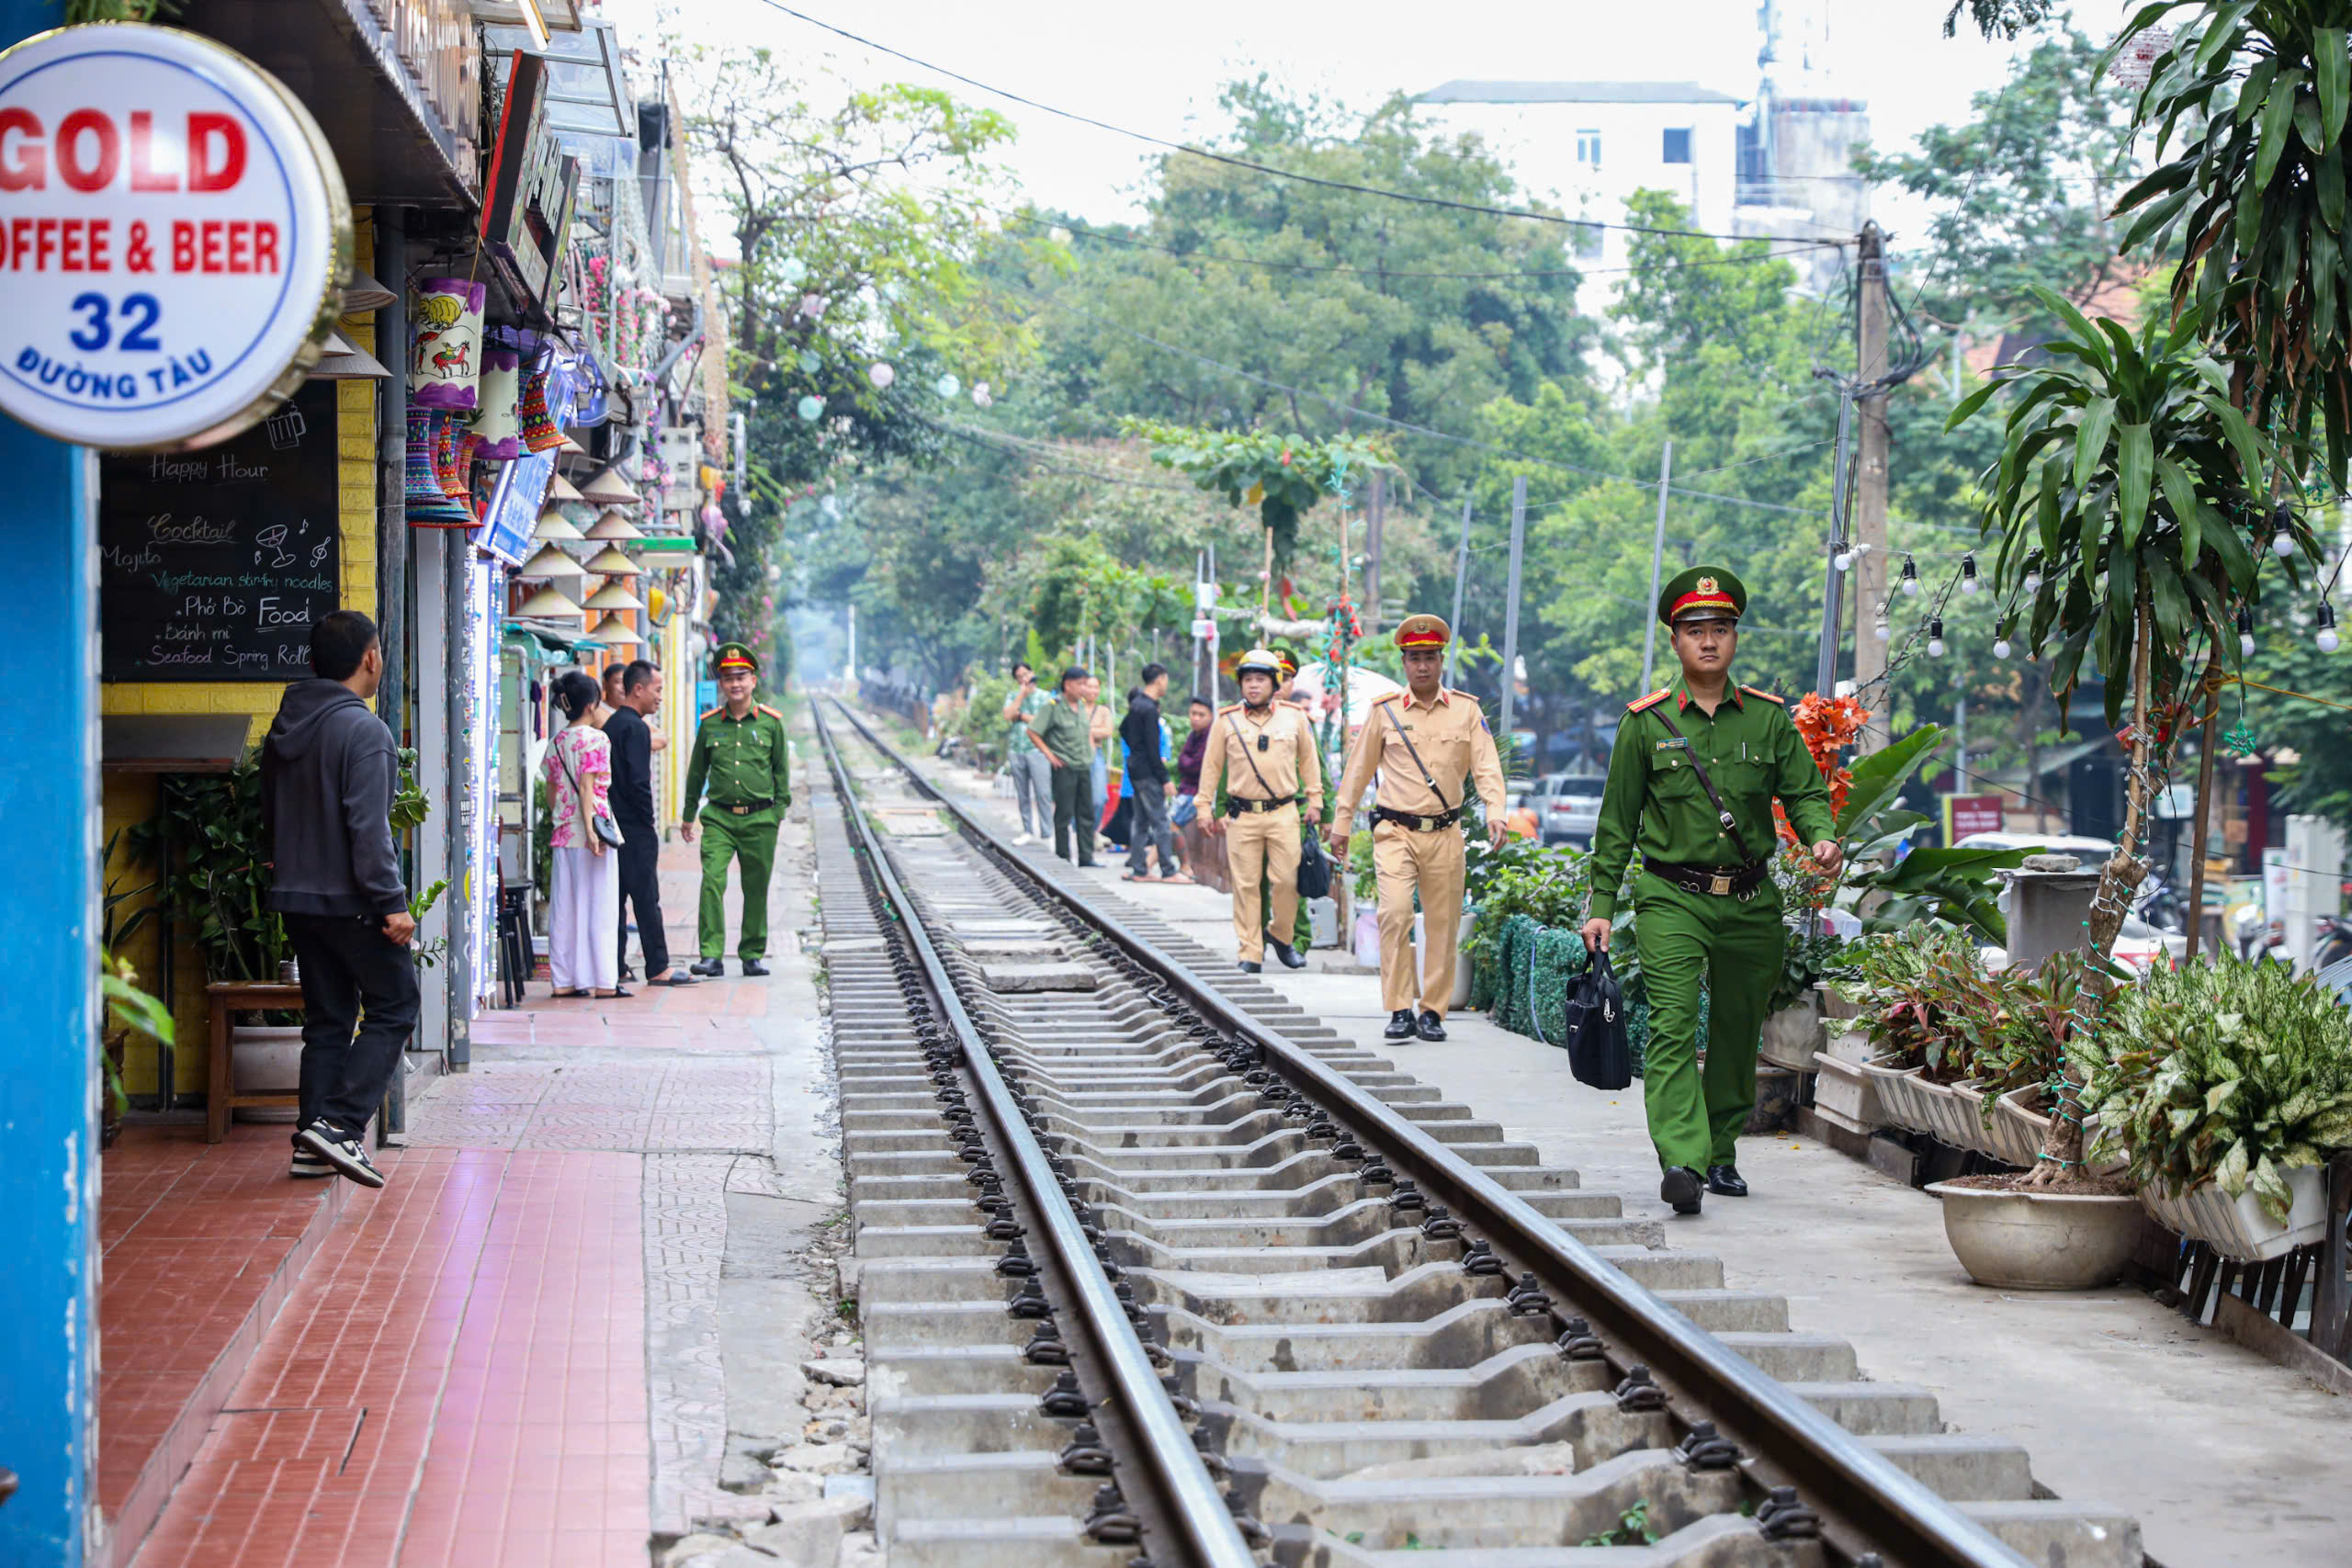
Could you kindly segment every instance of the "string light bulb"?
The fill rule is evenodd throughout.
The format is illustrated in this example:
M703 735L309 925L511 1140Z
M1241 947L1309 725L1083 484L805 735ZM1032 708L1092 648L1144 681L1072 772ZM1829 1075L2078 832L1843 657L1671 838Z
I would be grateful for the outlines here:
M1973 594L1980 591L1977 566L1972 554L1964 554L1962 560L1960 589L1962 593Z
M2013 650L2010 636L2013 629L2013 623L2005 619L1996 626L1996 636L1992 647L1992 651L1996 658L2003 660L2010 658Z
M1852 568L1855 558L1854 551L1849 547L1838 551L1834 558L1833 563L1836 570L1841 572L1848 571Z
M888 389L895 380L895 368L888 362L876 361L868 367L867 375L870 382L877 389Z
M2236 622L2239 650L2242 658L2251 658L2256 650L2256 638L2254 633L2254 622L2250 608L2242 605L2237 612Z
M1922 591L1915 561L1910 556L1905 555L1899 580L1900 592L1906 596L1916 596Z
M1947 649L1943 637L1943 624L1940 617L1931 618L1928 624L1928 637L1927 651L1930 657L1939 659L1945 656Z
M1878 641L1885 642L1891 640L1891 629L1888 621L1882 617L1876 621L1874 627L1874 635Z
M2288 507L2280 506L2273 513L2274 531L2270 542L2270 547L2275 556L2282 559L2290 558L2294 553L2295 544L2290 525L2293 513Z
M2025 573L2022 583L2023 591L2030 595L2038 593L2042 582L2042 578L2039 570L2029 569Z
M2318 604L2315 618L2315 642L2323 653L2333 654L2338 650L2341 640L2335 627L2335 616L2331 604L2324 599Z

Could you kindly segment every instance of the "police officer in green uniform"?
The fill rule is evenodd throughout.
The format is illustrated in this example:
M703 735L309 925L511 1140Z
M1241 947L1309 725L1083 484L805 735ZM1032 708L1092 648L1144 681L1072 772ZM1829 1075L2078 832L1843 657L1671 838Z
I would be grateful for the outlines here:
M1679 1213L1698 1213L1703 1192L1745 1197L1748 1189L1736 1168L1735 1143L1755 1102L1755 1069L1765 1001L1780 974L1787 935L1770 860L1776 848L1775 795L1825 874L1840 866L1826 787L1781 699L1729 680L1747 591L1730 570L1700 566L1679 573L1662 590L1657 608L1682 669L1682 680L1631 703L1617 732L1592 847L1590 915L1582 931L1589 950L1608 948L1619 889L1634 849L1643 856L1633 880L1634 933L1651 1013L1644 1071L1647 1124L1664 1172L1660 1195ZM1704 1068L1696 1060L1701 985L1709 991L1710 1023Z
M724 702L701 716L685 778L681 838L695 841L697 816L707 804L709 812L703 824L702 873L698 922L699 962L690 967L696 975L723 976L724 898L730 860L741 862L742 914L739 950L745 976L766 976L768 887L782 815L790 803L786 731L782 714L753 700L759 664L745 645L730 641L718 648L714 671Z

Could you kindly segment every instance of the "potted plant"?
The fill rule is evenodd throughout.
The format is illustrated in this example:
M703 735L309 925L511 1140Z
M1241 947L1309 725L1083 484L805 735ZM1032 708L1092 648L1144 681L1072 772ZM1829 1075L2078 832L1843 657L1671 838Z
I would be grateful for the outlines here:
M2139 1184L2141 1201L2157 1221L2238 1262L2266 1261L2323 1236L2327 1220L2323 1170L2330 1156L2352 1148L2352 1017L2311 976L2295 977L2285 966L2224 958L2158 970L2119 1001L2113 1026L2081 1049L2086 1102L2100 1109L2104 1138L2128 1154L2127 1174Z

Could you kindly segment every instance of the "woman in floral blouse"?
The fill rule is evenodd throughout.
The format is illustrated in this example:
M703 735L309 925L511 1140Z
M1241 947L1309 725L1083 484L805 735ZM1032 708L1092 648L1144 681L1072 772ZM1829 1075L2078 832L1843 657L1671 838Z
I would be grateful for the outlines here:
M570 721L549 745L546 775L552 828L553 874L549 905L549 959L555 997L625 997L632 994L618 987L618 861L591 826L594 818L607 815L611 764L610 742L594 722L599 694L595 680L582 671L571 670L559 676L552 686L555 702Z

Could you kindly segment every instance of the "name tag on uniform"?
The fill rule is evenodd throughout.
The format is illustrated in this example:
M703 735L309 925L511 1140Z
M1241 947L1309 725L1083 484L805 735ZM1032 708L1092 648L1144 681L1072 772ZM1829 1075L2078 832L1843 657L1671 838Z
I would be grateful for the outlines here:
M1654 750L1661 751L1671 750L1690 750L1691 742L1686 738L1677 737L1672 739L1658 740L1654 743Z

